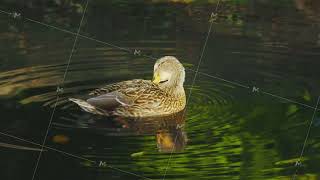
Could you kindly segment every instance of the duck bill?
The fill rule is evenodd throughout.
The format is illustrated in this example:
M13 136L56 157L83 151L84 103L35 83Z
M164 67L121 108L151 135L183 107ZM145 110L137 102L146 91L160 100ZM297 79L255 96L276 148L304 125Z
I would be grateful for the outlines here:
M159 84L160 80L160 78L159 74L155 74L153 78L152 82L156 84Z

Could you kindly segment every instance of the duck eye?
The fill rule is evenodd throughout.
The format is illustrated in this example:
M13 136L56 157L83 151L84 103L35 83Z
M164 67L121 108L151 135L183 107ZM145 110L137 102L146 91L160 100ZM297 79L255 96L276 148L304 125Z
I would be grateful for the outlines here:
M164 83L168 81L169 80L164 80L162 81L158 82L160 83Z

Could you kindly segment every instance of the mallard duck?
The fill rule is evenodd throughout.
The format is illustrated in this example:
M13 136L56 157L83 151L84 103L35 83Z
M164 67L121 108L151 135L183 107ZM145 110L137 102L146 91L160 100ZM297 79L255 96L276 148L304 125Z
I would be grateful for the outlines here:
M166 115L178 112L184 109L186 102L185 92L183 86L185 78L185 70L183 66L179 61L179 60L172 56L166 56L157 60L154 66L153 80L147 80L137 79L120 82L108 85L102 88L96 89L89 93L89 95L94 96L86 100L72 98L68 99L79 105L84 110L91 113L96 114L109 116L132 117L146 117L151 116Z

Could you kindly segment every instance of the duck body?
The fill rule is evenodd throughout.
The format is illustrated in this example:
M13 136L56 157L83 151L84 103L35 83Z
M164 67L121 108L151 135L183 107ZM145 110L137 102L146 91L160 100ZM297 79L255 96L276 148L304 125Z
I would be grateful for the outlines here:
M164 56L156 61L154 66L153 81L149 80L135 79L111 84L93 91L89 95L93 97L85 100L70 98L70 101L72 101L79 105L82 109L93 114L106 115L113 115L125 117L138 117L159 116L166 115L178 112L184 109L186 102L185 92L183 86L185 78L185 70L183 66L179 61L179 60L172 56Z
M138 117L159 116L166 115L178 112L184 109L186 102L185 93L183 87L180 89L179 93L172 94L162 89L160 89L158 85L149 80L135 79L133 80L125 81L104 86L89 93L92 97L86 100L84 100L71 98L69 99L79 105L82 109L88 112L95 114L111 116L113 115L117 116L126 117Z

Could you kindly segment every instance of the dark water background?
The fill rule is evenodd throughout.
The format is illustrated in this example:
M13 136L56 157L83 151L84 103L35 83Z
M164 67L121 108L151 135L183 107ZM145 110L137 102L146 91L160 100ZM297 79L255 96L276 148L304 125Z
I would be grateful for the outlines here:
M137 176L109 168L109 166L153 179L162 179L167 167L166 179L253 179L291 179L297 167L295 164L299 159L320 90L319 82L320 48L320 2L316 0L222 0L218 9L218 18L214 23L192 92L183 129L186 143L182 152L172 153L161 153L157 147L157 133L159 128L168 129L174 127L170 123L148 122L149 126L138 124L136 131L128 131L109 119L102 121L94 120L66 99L70 97L80 97L95 88L110 83L136 78L151 79L155 59L146 56L157 58L166 55L173 55L182 61L187 68L186 92L190 89L198 62L209 25L208 20L218 1L127 1L123 0L99 1L90 0L71 62L64 85L64 92L58 102L46 142L47 146L95 161L96 163L74 157L45 148L40 160L35 179L88 179L92 180L123 179L144 179ZM17 1L5 0L0 3L0 25L0 132L8 134L41 144L46 133L56 98L56 86L62 81L74 40L74 34L36 23L37 21L76 33L84 10L85 1ZM0 150L0 180L32 179L39 152L35 150L25 150L16 147L10 148L2 146ZM318 111L314 119L297 174L297 179L320 180L320 122ZM1 134L0 142L25 147L39 148L41 147ZM21 17L16 18L6 13L21 12ZM145 56L132 54L135 49L140 50ZM130 53L107 43L130 49ZM259 92L252 92L252 86L259 87ZM275 95L295 101L301 104L275 97ZM108 166L99 166L100 161L105 162Z

